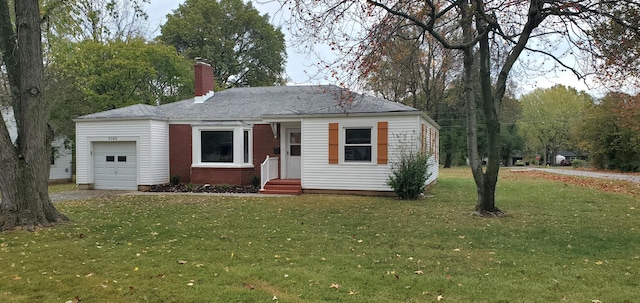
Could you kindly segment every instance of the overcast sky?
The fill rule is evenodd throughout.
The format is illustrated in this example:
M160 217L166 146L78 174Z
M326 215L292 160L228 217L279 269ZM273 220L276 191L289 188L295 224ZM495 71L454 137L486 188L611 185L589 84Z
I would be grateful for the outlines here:
M309 76L318 74L316 66L318 59L314 55L304 54L291 45L291 36L283 26L282 30L285 35L287 46L287 63L286 70L287 76L290 80L289 85L302 84L336 84L331 82L323 77ZM523 79L516 79L521 89L517 92L520 94L529 92L536 88L545 88L550 87L556 84L560 84L573 87L579 90L588 90L586 85L569 72L554 72L543 76L533 77L523 77ZM166 21L166 15L176 9L183 0L151 0L149 5L147 5L147 12L149 16L149 21L152 28L157 28L156 35L160 34L159 26ZM263 14L268 13L271 19L273 25L278 26L279 20L283 17L275 13L278 8L278 3L260 3L263 1L252 1L253 5ZM320 49L315 52L328 56L332 55L328 51L323 53L320 45ZM597 92L590 91L597 95Z

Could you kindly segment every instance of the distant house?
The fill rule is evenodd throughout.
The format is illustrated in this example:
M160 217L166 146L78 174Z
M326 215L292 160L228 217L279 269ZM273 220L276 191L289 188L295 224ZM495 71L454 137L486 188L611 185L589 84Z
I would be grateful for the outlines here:
M558 151L556 155L564 157L566 161L572 162L575 160L587 160L587 155L584 153L578 153L574 151L566 151L562 150L564 151ZM562 160L564 159L559 159Z
M62 182L70 182L72 179L72 154L71 150L65 147L64 138L56 138L52 143L51 160L51 164L49 180L53 183ZM2 113L2 117L7 126L11 139L15 142L17 135L17 128L14 116L13 109L10 107L2 107L0 110Z
M299 192L322 192L391 193L391 188L386 184L392 162L400 147L399 135L413 135L423 148L433 152L430 178L427 183L435 182L437 175L439 126L422 111L394 102L354 93L340 87L319 85L234 88L213 93L213 73L210 65L200 62L195 65L196 79L196 97L178 102L157 106L139 104L83 116L76 118L76 180L81 188L143 190L152 185L168 183L171 175L183 183L244 185L259 180L264 192L280 192L272 185L283 180L290 180L281 190L290 189Z

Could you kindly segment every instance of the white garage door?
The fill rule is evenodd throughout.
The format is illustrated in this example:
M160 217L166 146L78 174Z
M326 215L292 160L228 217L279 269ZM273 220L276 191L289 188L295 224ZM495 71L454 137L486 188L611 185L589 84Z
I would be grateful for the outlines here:
M137 169L136 142L93 142L94 160L94 189L100 189L125 190L137 190Z

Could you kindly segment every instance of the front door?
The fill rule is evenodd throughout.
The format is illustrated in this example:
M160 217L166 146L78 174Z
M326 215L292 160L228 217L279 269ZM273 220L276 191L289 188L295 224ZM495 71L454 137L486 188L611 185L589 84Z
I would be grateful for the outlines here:
M286 178L291 179L301 179L301 129L287 129L286 134L286 149L287 147L286 156Z

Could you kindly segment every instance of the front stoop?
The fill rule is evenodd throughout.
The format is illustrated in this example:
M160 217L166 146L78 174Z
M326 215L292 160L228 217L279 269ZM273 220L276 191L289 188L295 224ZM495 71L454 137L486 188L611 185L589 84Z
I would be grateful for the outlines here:
M267 182L263 189L260 190L260 194L269 194L292 195L298 195L302 194L301 179L274 179Z

